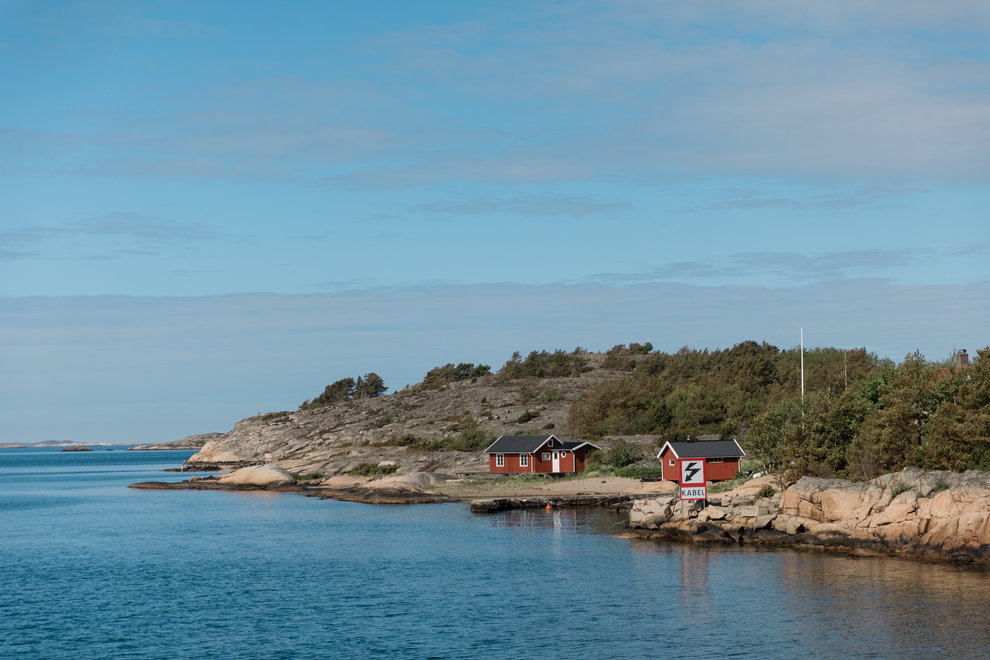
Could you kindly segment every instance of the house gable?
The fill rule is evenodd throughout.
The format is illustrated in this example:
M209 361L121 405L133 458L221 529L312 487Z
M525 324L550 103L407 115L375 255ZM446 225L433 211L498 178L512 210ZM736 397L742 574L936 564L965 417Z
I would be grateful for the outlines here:
M742 458L746 455L735 439L731 440L709 440L690 442L666 442L656 457L661 461L661 467L664 480L679 481L677 462L682 458L704 458L706 462L706 478L710 481L721 481L733 478L739 470Z

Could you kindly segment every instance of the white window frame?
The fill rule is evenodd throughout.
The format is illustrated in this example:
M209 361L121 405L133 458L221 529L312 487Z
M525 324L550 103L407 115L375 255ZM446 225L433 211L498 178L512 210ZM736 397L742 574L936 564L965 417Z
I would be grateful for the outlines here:
M710 458L706 459L706 462L711 463L723 463L725 458L719 457L716 458Z
M496 454L495 461L496 468L497 467L504 467L504 454Z
M669 461L668 465L671 467L675 467L676 466L676 462L675 459L671 458Z
M519 463L520 467L529 467L529 454L519 454Z
M545 461L549 461L551 459L551 455L550 452L542 452L542 456L541 460Z

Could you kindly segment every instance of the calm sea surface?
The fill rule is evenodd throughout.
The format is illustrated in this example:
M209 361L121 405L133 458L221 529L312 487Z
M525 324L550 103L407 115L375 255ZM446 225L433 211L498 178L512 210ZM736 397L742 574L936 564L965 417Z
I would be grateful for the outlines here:
M464 503L391 507L320 500L292 494L133 490L125 486L136 481L182 479L183 475L159 472L189 456L191 452L61 452L56 449L0 449L0 658L494 658L927 657L982 658L990 656L990 572L894 560L845 558L787 551L697 547L615 539L621 519L599 511L510 512L475 516Z

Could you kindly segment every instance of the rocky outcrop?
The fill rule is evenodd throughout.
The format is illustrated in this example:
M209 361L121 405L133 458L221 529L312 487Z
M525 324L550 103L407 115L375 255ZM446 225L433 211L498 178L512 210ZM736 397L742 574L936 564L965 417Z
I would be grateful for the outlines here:
M222 484L237 485L245 485L265 487L291 484L295 483L295 477L290 473L282 468L272 465L259 465L261 466L244 467L222 476L218 477L217 481Z
M786 544L826 548L860 554L885 554L927 559L990 563L990 473L971 471L964 473L926 472L914 467L863 483L805 477L779 495L758 501L754 496L733 492L712 496L707 507L699 503L680 503L673 495L635 502L628 523L635 534L692 540Z
M129 449L131 451L154 450L200 450L209 441L218 439L224 434L218 433L206 433L186 437L180 440L151 444L134 446Z

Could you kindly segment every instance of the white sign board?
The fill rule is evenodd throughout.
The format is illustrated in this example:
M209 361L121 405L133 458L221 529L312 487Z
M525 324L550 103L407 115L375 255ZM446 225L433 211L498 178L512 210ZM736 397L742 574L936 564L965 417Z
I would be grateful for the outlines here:
M707 493L705 473L705 459L688 458L679 460L680 485L680 500L702 500L707 499Z

